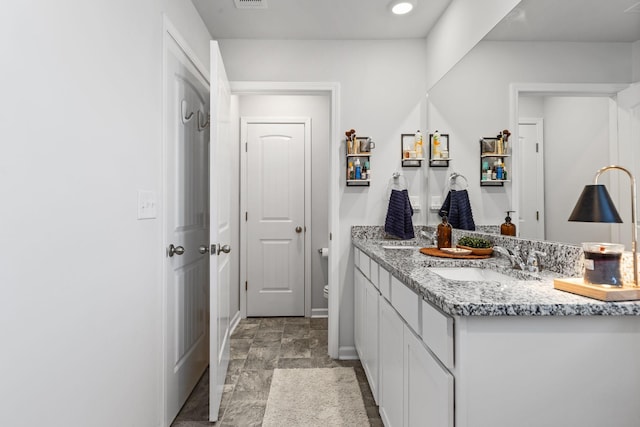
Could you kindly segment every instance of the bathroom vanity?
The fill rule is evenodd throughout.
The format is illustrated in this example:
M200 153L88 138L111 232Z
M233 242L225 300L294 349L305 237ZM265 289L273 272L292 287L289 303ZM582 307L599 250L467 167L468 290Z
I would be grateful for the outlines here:
M430 245L425 241L383 241L372 227L353 227L352 236L354 249L355 343L385 426L454 426L459 427L512 426L602 426L637 427L640 423L640 308L640 302L604 303L553 289L553 277L566 276L566 272L543 271L535 274L512 269L507 259L498 256L483 260L463 260L429 257L420 253L417 248ZM552 254L556 263L562 255Z

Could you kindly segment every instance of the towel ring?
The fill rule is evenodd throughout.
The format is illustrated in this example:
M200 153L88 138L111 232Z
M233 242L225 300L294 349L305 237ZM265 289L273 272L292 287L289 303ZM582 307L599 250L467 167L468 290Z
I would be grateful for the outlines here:
M465 176L455 172L454 172L450 175L449 180L449 188L450 190L457 184L461 187L460 190L463 190L468 188L469 184L467 179ZM464 180L464 187L459 183L457 182L458 178L460 178Z

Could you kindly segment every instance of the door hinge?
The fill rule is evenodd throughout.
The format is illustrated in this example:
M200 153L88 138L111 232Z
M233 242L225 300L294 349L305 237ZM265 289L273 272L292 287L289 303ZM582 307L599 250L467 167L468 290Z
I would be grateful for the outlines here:
M329 236L329 240L332 240L332 233L330 233Z
M248 142L245 142L245 152L248 152Z
M248 221L248 211L246 211L245 214L245 221Z
M245 281L245 291L249 290L248 289L248 281Z
M539 151L539 143L536 143L536 153L540 152Z
M536 211L536 220L539 220L539 211Z

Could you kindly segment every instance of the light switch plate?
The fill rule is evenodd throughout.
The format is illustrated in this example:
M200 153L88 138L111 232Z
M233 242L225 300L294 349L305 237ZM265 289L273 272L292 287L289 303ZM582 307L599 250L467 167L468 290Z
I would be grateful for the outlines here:
M152 219L157 217L157 206L156 193L152 191L142 190L138 190L138 219Z

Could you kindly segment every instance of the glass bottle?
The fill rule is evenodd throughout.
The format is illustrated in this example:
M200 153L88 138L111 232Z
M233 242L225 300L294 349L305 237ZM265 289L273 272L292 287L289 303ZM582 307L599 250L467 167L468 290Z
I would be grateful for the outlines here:
M505 219L505 222L501 225L500 230L501 235L514 236L516 236L516 228L515 224L512 223L512 220L510 216L510 213L515 211L506 211L507 215Z
M446 213L442 218L442 222L438 225L437 230L437 245L438 249L445 248L451 248L452 244L451 240L452 232L452 226L448 223L448 219Z

